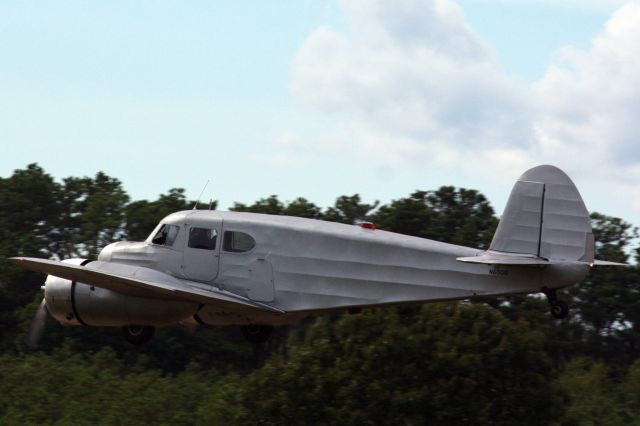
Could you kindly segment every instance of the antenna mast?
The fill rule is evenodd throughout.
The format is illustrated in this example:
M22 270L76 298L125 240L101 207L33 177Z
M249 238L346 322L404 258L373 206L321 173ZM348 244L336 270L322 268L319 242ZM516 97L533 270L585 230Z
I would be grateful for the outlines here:
M193 210L196 210L197 207L201 197L205 190L210 180L208 179L205 184L198 198L193 207Z

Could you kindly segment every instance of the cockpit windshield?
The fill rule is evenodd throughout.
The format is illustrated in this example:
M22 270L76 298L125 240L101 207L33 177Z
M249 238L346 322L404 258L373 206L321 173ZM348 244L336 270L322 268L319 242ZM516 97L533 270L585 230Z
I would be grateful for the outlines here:
M151 241L153 244L169 246L172 246L175 241L180 229L179 226L166 224L163 224L153 237Z

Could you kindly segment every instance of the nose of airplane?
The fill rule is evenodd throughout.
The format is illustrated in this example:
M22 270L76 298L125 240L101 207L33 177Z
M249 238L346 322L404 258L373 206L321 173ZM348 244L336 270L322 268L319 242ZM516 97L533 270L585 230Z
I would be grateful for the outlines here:
M117 244L119 244L117 241L116 243L112 243L108 245L102 249L98 256L98 260L101 261L109 262L111 261L114 248Z
M98 257L98 261L117 263L134 264L150 268L154 268L158 262L162 263L166 256L172 254L177 254L176 250L166 250L162 246L160 250L162 252L158 254L158 249L144 242L135 242L122 241L110 244L103 248Z

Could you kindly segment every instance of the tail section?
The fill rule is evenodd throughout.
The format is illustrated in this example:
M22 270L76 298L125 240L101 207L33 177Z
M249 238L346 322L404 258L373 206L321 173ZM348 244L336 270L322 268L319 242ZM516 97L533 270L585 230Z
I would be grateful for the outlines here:
M554 318L561 319L566 317L569 311L566 303L557 299L556 290L576 283L585 277L590 266L629 266L621 263L594 260L595 245L589 214L577 189L569 177L561 169L548 165L541 165L525 172L514 185L503 214L489 249L473 257L458 257L457 261L481 264L505 266L504 275L508 273L512 266L517 269L523 267L544 267L545 271L539 278L540 289L531 288L527 291L541 291L546 295L551 307L551 313ZM497 274L502 270L494 267L488 273ZM514 292L523 290L514 284Z
M533 256L547 260L577 261L589 263L594 262L594 243L589 214L577 189L569 177L562 171L554 166L542 165L526 171L517 181L511 193L498 227L490 246L490 251Z
M518 180L514 186L495 234L488 251L474 257L462 257L456 259L463 262L511 265L543 265L560 262L577 262L602 265L615 263L594 261L595 246L589 214L577 189L569 177L562 171L554 166L542 165L526 171Z

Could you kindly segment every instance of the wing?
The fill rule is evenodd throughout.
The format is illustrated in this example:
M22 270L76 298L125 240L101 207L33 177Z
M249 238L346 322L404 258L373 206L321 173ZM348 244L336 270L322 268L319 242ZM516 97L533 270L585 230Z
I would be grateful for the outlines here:
M97 261L91 262L84 266L75 265L56 261L34 258L15 257L7 260L19 267L103 288L131 296L190 301L203 304L213 305L232 310L269 312L281 314L285 312L271 306L250 300L232 293L220 290L214 287L186 280L180 280L167 274L147 268L128 265Z

